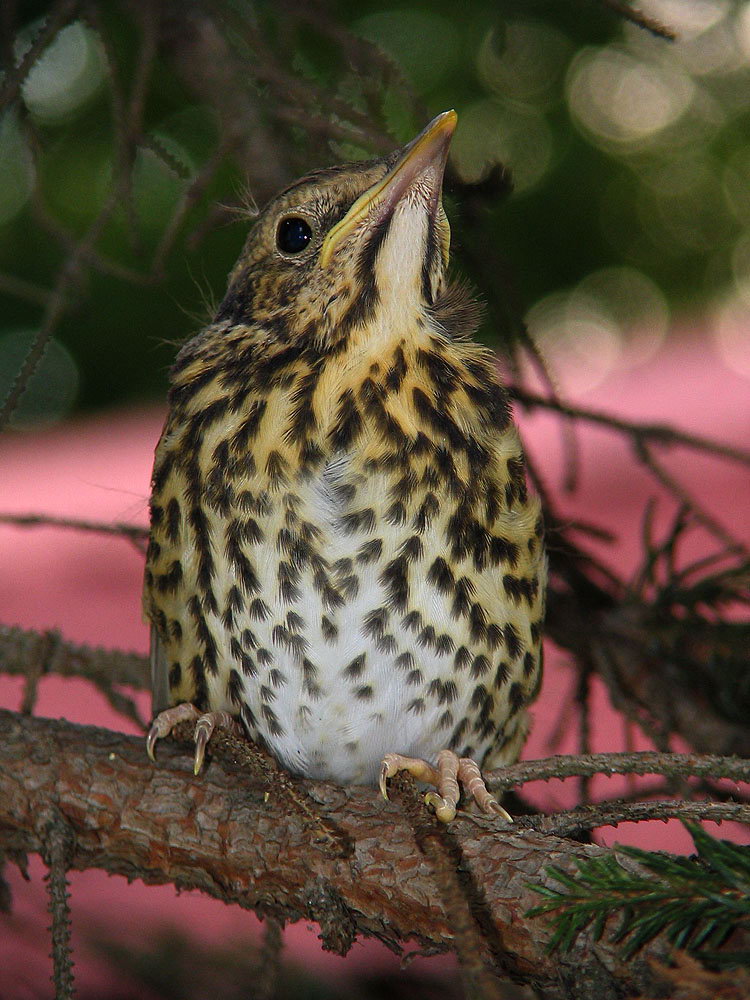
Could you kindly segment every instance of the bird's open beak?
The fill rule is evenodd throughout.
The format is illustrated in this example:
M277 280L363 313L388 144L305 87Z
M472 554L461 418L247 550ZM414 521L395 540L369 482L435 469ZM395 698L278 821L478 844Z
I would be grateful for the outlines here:
M347 213L328 233L322 243L319 260L322 267L326 267L337 248L356 228L365 218L372 223L387 217L410 188L418 182L423 186L429 198L431 210L436 210L441 194L442 180L451 139L457 123L457 114L453 109L440 114L413 140L406 146L393 168L379 181L360 196Z

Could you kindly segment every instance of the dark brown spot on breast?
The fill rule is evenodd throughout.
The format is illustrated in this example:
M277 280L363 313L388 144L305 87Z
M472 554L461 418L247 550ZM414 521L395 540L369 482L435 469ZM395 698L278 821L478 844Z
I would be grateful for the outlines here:
M346 666L342 672L343 676L349 679L358 679L364 671L366 663L366 656L363 652L355 658Z
M324 639L328 642L334 642L338 637L338 628L328 616L323 615L321 619L321 629Z
M357 553L356 557L357 561L364 564L368 564L379 559L382 553L383 543L381 539L372 539L361 546Z

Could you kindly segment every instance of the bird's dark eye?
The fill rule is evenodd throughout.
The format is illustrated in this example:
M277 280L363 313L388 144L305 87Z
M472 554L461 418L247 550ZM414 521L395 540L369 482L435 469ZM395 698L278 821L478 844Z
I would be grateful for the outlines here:
M312 229L308 222L303 218L296 216L289 216L280 222L277 232L277 245L283 253L292 255L299 253L307 247L312 238Z

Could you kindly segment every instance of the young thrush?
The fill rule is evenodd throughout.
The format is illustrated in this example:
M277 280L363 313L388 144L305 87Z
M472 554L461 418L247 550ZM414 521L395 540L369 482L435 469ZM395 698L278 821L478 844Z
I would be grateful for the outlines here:
M238 725L292 773L342 783L377 783L403 768L438 787L426 797L446 822L455 815L460 780L485 811L505 813L485 787L475 761L487 767L515 761L526 736L526 707L540 688L545 569L539 502L527 492L521 447L490 351L472 341L476 309L462 286L448 283L449 227L441 202L442 177L457 114L442 113L410 144L386 158L316 171L283 191L260 213L229 280L227 293L213 322L182 348L172 369L168 418L156 451L143 608L152 626L153 707L159 712L148 736L148 750L181 719L196 718L196 772L215 724Z

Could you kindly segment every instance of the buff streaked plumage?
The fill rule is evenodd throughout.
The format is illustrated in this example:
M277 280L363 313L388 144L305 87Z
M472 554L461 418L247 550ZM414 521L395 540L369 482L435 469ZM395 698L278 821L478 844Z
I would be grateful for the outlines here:
M442 173L455 118L446 112L405 149L385 159L320 171L290 187L264 208L250 234L215 321L182 349L172 370L168 417L154 462L151 539L144 588L144 612L152 624L155 709L187 701L203 712L226 711L294 773L340 782L374 783L390 752L436 763L442 749L491 766L516 760L526 734L526 708L540 688L545 569L539 502L527 492L521 446L491 352L471 340L475 311L466 292L445 282L450 230L439 199Z

